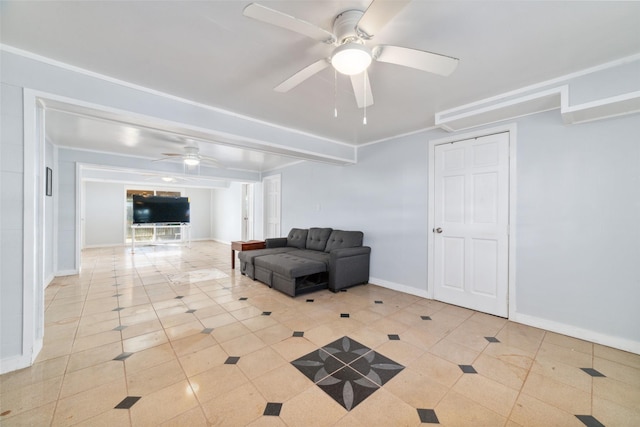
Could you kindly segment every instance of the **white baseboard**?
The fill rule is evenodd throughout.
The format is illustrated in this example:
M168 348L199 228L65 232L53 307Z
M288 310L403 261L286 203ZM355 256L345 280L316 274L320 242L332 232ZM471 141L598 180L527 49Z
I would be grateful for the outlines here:
M580 339L637 354L640 354L640 342L635 341L624 338L613 336L590 330L521 313L512 313L509 320L515 322L557 333ZM427 291L392 282L377 278L371 277L369 283L377 285L386 288L413 295L428 299Z
M23 354L15 356L8 357L0 360L0 374L4 374L10 372L26 368L31 366L40 352L43 346L43 339L39 339L34 342L34 348L30 354Z
M118 244L109 244L89 245L85 245L82 249L82 250L87 249L109 248L114 247L119 247L130 246L130 244L116 243Z
M213 238L208 240L212 240L212 241L228 245L231 245L231 242L230 241L226 241L218 239Z
M578 327L521 313L515 313L509 320L553 332L599 344L630 352L640 355L640 342L635 341L624 338L617 337Z
M55 278L56 277L55 274L51 273L46 279L45 277L44 284L44 285L45 290L51 283Z
M417 296L424 298L428 298L426 289L424 290L411 287L393 282L392 282L377 278L371 277L370 276L369 283L393 290Z
M70 276L79 274L79 271L77 270L60 270L55 273L55 277Z

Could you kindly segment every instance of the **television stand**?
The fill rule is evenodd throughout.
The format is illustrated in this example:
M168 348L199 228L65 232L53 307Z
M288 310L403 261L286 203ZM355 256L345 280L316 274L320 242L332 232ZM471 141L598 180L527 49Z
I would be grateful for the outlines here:
M133 224L131 227L132 232L131 247L131 254L135 253L136 230L146 228L146 229L150 228L154 229L154 239L152 242L154 244L159 244L157 240L155 240L156 233L155 232L158 228L180 228L180 242L186 242L188 248L191 248L191 227L190 223L149 223L145 224ZM170 243L168 240L166 243Z

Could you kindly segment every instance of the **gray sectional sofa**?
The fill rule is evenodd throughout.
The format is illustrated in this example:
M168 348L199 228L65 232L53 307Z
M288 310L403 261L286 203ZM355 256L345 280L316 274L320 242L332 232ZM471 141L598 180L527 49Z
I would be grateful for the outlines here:
M241 273L292 296L321 289L328 288L334 292L354 285L367 283L369 279L370 254L371 248L363 245L363 233L359 231L345 231L328 228L316 228L304 229L292 228L287 237L266 239L266 249L239 252Z

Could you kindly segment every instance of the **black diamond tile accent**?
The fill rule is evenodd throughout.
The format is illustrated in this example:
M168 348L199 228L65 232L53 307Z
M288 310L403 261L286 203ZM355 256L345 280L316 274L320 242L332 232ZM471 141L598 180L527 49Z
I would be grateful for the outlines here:
M439 421L434 410L432 409L417 409L417 410L421 423L426 423L439 424Z
M478 372L470 365L459 365L460 369L465 373L474 374Z
M225 364L237 364L238 360L239 362L240 357L236 357L234 356L232 357L228 357L224 363Z
M134 353L128 352L123 352L115 358L112 360L122 361L126 359L132 355Z
M117 294L113 295L113 297L118 297L124 295L122 294Z
M430 316L420 316L422 320L432 320Z
M291 362L297 369L346 409L351 410L404 369L404 367L350 338L346 336Z
M579 368L582 370L586 373L593 377L606 377L605 375L596 370L592 368Z
M142 397L138 396L128 396L116 405L114 409L129 409Z
M304 336L304 332L302 331L294 331L292 336L295 337L302 337Z
M127 325L120 325L122 326L118 326L112 329L114 331L121 331L128 327Z
M498 343L500 342L497 338L493 337L485 337L486 340L491 343Z
M591 415L575 415L585 426L590 427L606 427L594 417Z
M201 333L206 334L210 334L214 329L215 328L206 328L202 330Z
M314 299L307 299L306 301L307 303L311 303L314 302Z
M238 301L245 301L249 299L246 297L242 297L238 299L240 300Z
M184 313L192 313L196 312L196 309L191 309L189 310L188 310Z
M347 313L341 313L340 316L342 318L348 318L351 316Z
M376 304L383 304L383 301L377 300L373 302Z
M113 311L120 311L124 309L124 307L118 307L112 310Z
M180 299L184 298L184 296L176 296L175 299Z
M395 334L388 334L389 341L390 340L400 340L400 339L399 335Z
M264 316L269 316L273 313L269 311L265 311L261 314Z
M265 408L263 415L266 416L279 416L282 407L282 403L280 403L268 402Z

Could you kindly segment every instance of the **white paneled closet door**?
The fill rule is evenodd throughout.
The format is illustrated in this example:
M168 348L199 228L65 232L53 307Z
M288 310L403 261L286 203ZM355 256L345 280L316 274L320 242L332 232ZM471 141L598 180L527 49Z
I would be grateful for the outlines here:
M504 317L508 316L509 196L509 133L503 133L435 146L435 195L434 238L434 298L441 301Z

